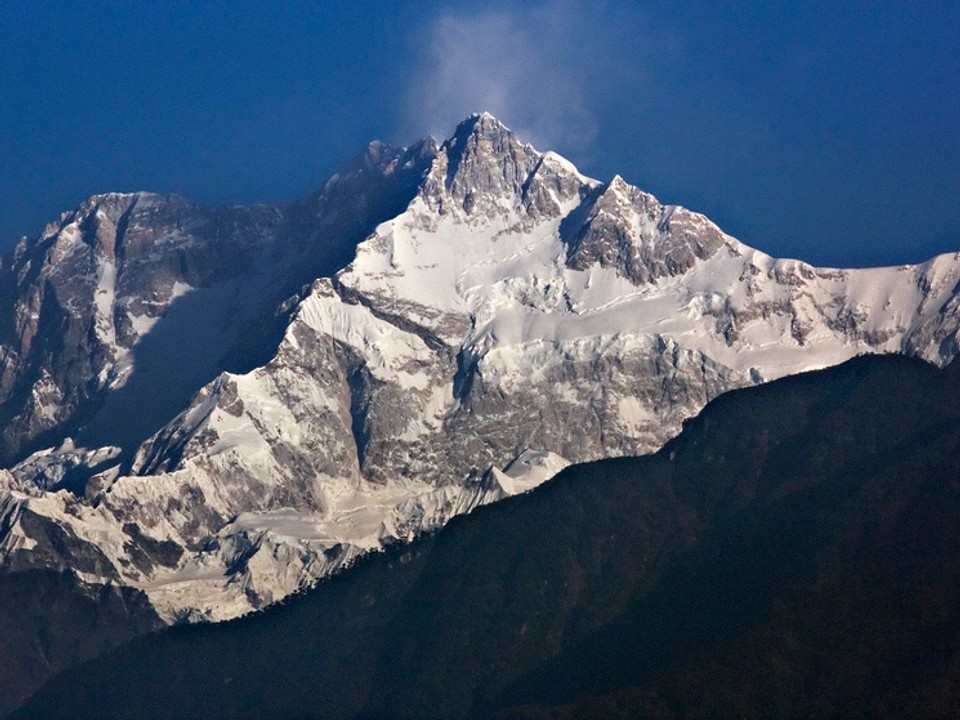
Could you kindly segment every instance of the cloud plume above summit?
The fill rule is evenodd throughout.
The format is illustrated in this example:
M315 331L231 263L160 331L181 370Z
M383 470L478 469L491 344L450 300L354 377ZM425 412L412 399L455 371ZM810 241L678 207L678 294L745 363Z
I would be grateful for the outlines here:
M644 47L661 53L672 45L668 37L654 33L645 17L635 11L612 10L602 2L587 8L578 0L557 0L533 6L507 6L473 12L445 13L430 22L426 41L414 72L400 122L403 133L411 138L428 133L441 137L463 117L480 110L490 111L524 138L543 148L554 147L588 150L600 128L597 113L598 96L611 92L612 84L644 82L643 67L628 62L628 48ZM623 31L630 27L629 38Z

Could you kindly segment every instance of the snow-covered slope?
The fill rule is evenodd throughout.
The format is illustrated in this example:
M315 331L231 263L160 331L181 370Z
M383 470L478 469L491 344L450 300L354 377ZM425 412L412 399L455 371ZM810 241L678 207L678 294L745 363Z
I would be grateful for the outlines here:
M269 360L284 325L274 314L281 302L318 276L334 272L351 260L356 246L378 223L404 209L435 149L427 143L405 152L373 142L362 155L348 163L318 192L296 202L273 206L207 208L176 197L142 193L96 195L62 216L33 240L23 238L12 253L0 260L0 464L11 464L35 449L59 444L68 434L86 445L115 444L131 450L183 408L197 389L226 369L247 369Z
M409 194L360 241L351 263L331 277L318 277L286 303L290 317L272 359L248 372L224 372L200 389L186 409L140 445L128 463L106 449L69 446L32 456L1 480L9 489L0 500L0 557L8 570L39 565L72 567L92 581L110 580L143 588L165 618L226 618L276 600L370 550L444 524L455 514L536 486L570 462L651 452L677 433L682 422L723 391L833 364L865 352L908 352L942 365L956 355L960 312L960 254L941 256L921 265L865 270L823 270L795 260L778 260L745 246L696 213L660 202L617 177L605 184L582 176L566 159L526 146L490 115L468 118L440 148L429 140L404 153L377 146L380 177L407 172ZM49 481L66 462L90 468L82 495Z

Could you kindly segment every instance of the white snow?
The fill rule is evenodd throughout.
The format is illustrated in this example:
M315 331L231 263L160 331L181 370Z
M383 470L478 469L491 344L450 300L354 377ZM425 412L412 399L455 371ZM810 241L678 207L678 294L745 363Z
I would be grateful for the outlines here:
M505 497L525 493L537 487L550 479L570 464L566 459L550 451L542 451L526 450L509 464L503 471L493 468L491 472L497 483L503 491Z
M95 319L95 330L100 341L115 352L117 351L116 335L113 317L113 313L116 300L116 266L112 259L106 259L99 262L99 275L94 293ZM101 382L106 382L107 369L105 367L101 375Z

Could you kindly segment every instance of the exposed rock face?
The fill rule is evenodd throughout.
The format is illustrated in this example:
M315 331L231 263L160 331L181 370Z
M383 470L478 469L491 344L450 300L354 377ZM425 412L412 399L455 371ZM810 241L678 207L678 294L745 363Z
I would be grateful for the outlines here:
M569 218L570 237L568 245L568 264L572 269L585 270L594 264L617 270L638 286L659 279L683 274L692 268L697 260L705 260L724 245L724 234L705 218L683 208L662 205L651 195L628 185L617 175L610 183L595 191L593 198Z
M51 225L34 242L22 241L2 265L2 279L8 304L0 310L0 426L0 456L9 462L42 438L47 439L102 392L123 387L133 369L132 348L149 333L176 299L196 288L223 282L247 271L261 239L273 237L281 215L269 208L228 208L212 212L175 197L139 193L95 196Z
M30 457L13 468L0 499L0 561L5 569L82 563L88 582L110 581L143 589L165 619L229 617L278 599L366 552L445 523L454 515L535 485L568 463L657 449L712 398L729 389L836 363L865 352L901 352L944 364L957 353L960 254L936 258L922 265L870 270L824 270L773 258L740 244L702 216L658 201L615 177L608 185L584 177L562 157L533 150L488 114L466 120L439 148L430 140L403 152L377 144L316 196L289 207L245 210L260 219L255 229L231 234L232 264L198 263L213 283L238 279L235 307L255 325L289 287L300 291L284 305L284 325L263 362L217 368L178 413L132 451L105 433L93 449L80 440ZM89 358L75 381L51 381L33 393L57 409L60 397L103 375L92 387L108 396L94 423L107 416L124 348L142 348L160 328L125 336L113 302L113 343L90 343ZM193 239L197 257L218 257L214 240ZM146 308L142 296L127 290L119 307ZM338 273L322 261L351 246ZM90 318L98 318L93 289L84 296ZM207 314L203 328L237 316ZM29 297L35 284L24 280L17 297ZM255 331L237 340L269 337Z

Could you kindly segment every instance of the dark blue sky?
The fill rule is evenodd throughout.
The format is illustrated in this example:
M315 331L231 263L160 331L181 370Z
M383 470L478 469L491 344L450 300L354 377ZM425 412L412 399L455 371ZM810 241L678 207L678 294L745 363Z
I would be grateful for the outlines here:
M95 191L144 189L179 193L204 202L266 202L293 198L316 188L337 165L374 137L403 145L427 134L448 136L459 119L475 110L488 109L541 149L555 149L600 180L618 173L664 200L703 212L740 239L776 255L801 257L817 264L858 265L918 261L938 252L960 249L960 2L778 2L672 3L549 1L533 6L518 2L149 2L0 2L0 246L39 231L43 224Z

